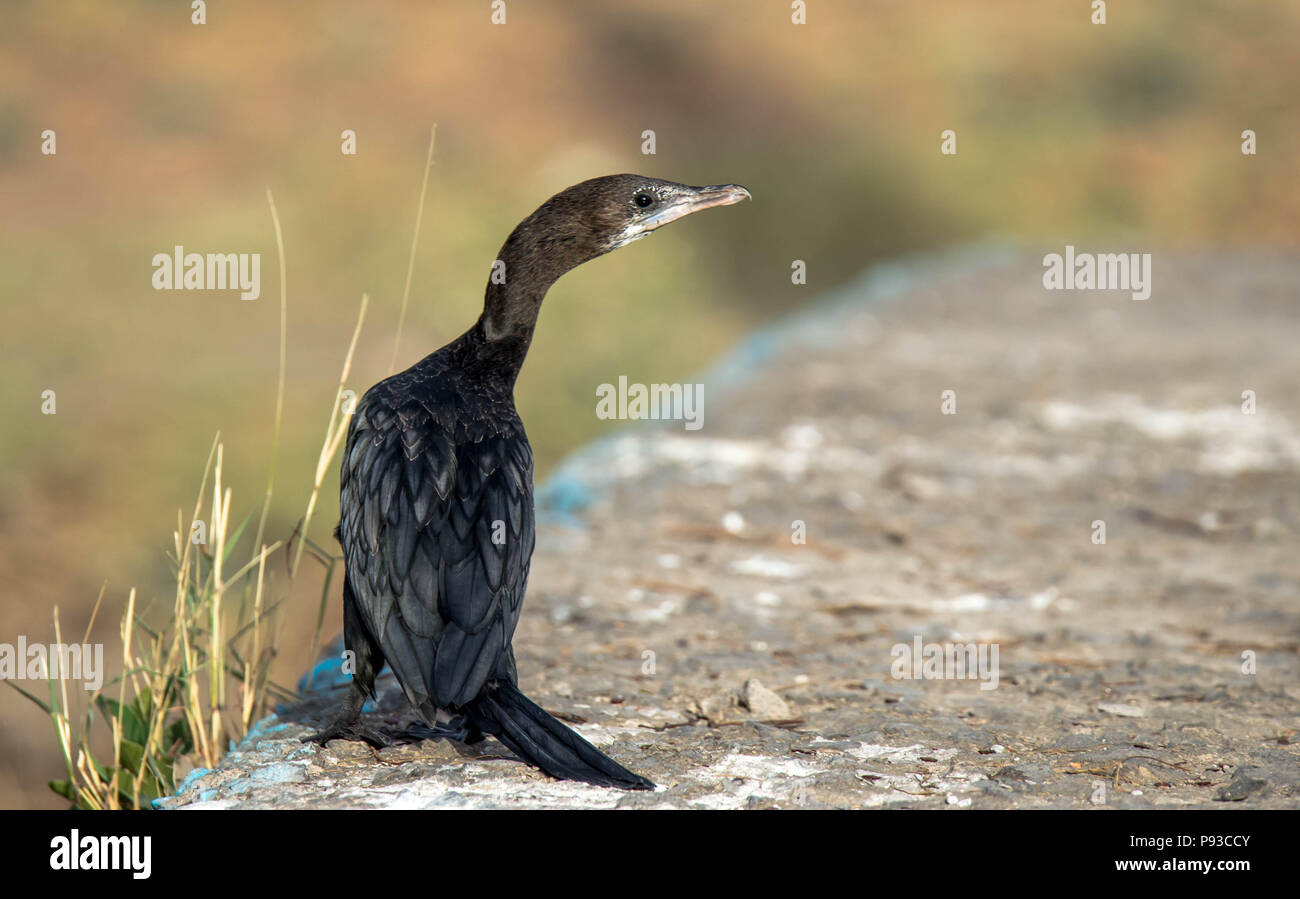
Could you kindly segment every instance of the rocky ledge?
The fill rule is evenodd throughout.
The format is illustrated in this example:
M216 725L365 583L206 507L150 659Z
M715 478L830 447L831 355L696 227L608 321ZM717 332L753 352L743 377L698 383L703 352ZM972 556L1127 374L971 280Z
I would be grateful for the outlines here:
M574 455L539 491L543 513L525 613L514 642L524 691L619 761L661 785L654 793L625 793L547 779L491 740L471 749L435 740L383 749L336 741L325 748L299 742L339 701L332 661L317 667L304 699L267 719L213 771L194 771L165 808L671 807L675 808L1300 806L1296 732L1300 703L1300 397L1295 384L1295 334L1300 333L1300 262L1270 257L1156 255L1151 298L1134 302L1126 292L1044 290L1042 257L980 246L948 256L876 270L816 309L756 335L702 378L708 399L703 427L626 425ZM413 718L393 683L386 681L373 719L398 728ZM964 673L947 662L969 646Z

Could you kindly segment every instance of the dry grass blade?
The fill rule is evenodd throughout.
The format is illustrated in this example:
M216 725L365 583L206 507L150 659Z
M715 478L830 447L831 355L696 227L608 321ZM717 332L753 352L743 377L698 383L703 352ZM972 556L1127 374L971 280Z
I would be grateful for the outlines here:
M300 529L301 534L290 569L291 578L296 577L303 549L322 483L332 461L347 432L353 408L343 409L342 400L369 303L369 296L363 293L357 321L345 358L323 444L319 455L311 493Z
M437 125L432 126L418 205L415 225L402 301L400 309L392 357L390 361L389 370L390 375L394 372L413 278L413 271L426 198L429 172L432 165Z
M224 484L225 454L220 432L213 439L188 523L180 509L173 538L175 595L165 624L149 623L138 609L136 591L131 589L120 624L123 664L114 700L98 688L88 699L84 728L74 737L68 681L71 674L62 667L48 679L49 703L20 690L47 713L54 725L68 780L50 786L77 805L89 809L143 808L176 789L177 768L187 764L210 769L218 763L230 742L244 738L274 698L293 695L269 678L280 616L276 614L293 588L323 482L347 435L353 407L343 401L369 304L364 294L343 364L296 547L287 563L288 576L283 595L269 597L268 560L285 545L263 540L273 498L285 394L287 298L283 236L273 196L267 192L280 262L280 350L275 419L268 473L251 557L238 565L230 559L252 514L231 531L233 491ZM111 765L97 761L89 748L97 710L110 724L113 747ZM408 299L434 143L431 135L403 303L403 315ZM327 598L337 560L313 543L313 554L326 568L321 603ZM236 587L243 589L236 614L227 599ZM319 644L324 614L319 615L313 643L313 657ZM53 612L56 642L63 644L57 606ZM92 627L104 594L102 589L90 621ZM207 523L203 520L206 497L211 497ZM252 584L246 576L255 569L258 575Z

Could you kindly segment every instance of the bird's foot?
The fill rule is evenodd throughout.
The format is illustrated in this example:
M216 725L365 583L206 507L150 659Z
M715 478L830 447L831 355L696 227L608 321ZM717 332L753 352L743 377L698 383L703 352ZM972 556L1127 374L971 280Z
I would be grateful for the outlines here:
M365 742L375 749L381 749L393 744L393 739L389 733L382 729L371 727L361 723L361 716L366 698L365 693L354 685L347 696L342 709L338 715L330 724L320 731L303 738L302 742L314 742L324 746L330 741L336 739Z
M440 723L432 727L422 721L413 721L404 729L394 734L394 741L402 743L413 743L428 739L445 739L464 744L471 745L484 741L484 734L463 716L459 716L445 723Z
M322 746L327 745L331 740L340 739L348 741L362 741L376 749L383 749L393 744L394 740L387 732L381 729L367 726L355 720L351 721L341 720L332 723L322 730L302 738L302 742L315 742Z

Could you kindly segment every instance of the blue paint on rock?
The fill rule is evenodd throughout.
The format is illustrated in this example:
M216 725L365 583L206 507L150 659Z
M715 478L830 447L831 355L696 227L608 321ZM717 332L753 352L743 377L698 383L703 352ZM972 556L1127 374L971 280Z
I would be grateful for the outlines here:
M262 784L273 783L296 783L306 780L306 772L302 766L288 763L276 763L254 770L251 774L249 779Z
M193 782L206 775L211 773L211 769L201 768L195 768L188 773L177 789L177 793L183 792L191 786Z

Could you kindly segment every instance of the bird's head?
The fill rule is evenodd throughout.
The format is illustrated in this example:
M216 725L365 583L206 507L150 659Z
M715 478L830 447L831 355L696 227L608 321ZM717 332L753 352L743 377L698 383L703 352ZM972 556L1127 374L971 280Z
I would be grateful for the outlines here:
M739 185L692 186L635 174L618 174L587 180L564 190L547 201L517 228L515 232L526 231L535 243L535 247L565 270L642 238L667 224L705 209L738 203L751 197L748 190Z
M704 186L691 186L663 180L625 174L595 180L595 200L601 235L605 238L604 252L608 252L645 237L661 227L696 212L715 207L735 204L751 197L746 188L735 184Z
M635 174L617 174L584 181L551 197L514 229L501 249L485 297L484 332L492 339L509 334L530 334L542 299L551 284L566 272L583 263L645 237L662 226L707 208L734 204L751 197L748 191L740 185L691 186Z

